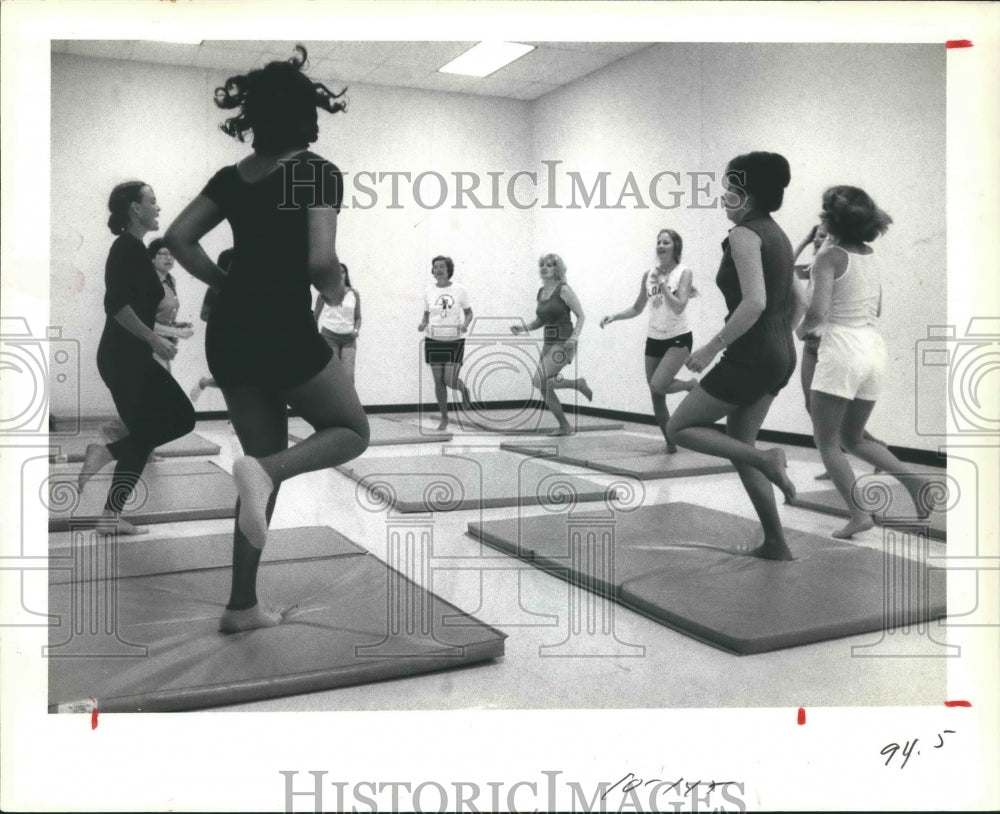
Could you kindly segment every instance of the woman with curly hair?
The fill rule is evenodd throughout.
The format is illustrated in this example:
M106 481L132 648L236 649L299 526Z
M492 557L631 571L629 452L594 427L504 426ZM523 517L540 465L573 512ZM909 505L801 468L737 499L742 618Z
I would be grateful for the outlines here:
M851 186L835 186L823 193L821 221L829 237L814 259L811 275L813 288L810 305L796 332L800 338L821 330L822 336L814 375L811 384L811 414L815 441L831 479L851 512L849 523L832 533L834 537L846 539L875 525L871 515L856 505L851 496L856 477L843 449L894 476L908 489L921 516L929 514L922 497L928 481L912 467L902 464L887 448L864 431L879 394L887 357L886 345L877 326L881 311L882 293L878 264L869 243L885 233L893 219L879 208L864 190Z
M512 325L510 329L514 335L544 327L543 345L538 369L533 377L533 386L541 392L545 403L556 419L559 427L549 435L556 436L570 435L573 431L555 391L557 389L575 389L591 401L593 394L585 379L564 379L561 374L562 369L573 361L576 353L577 341L585 321L585 315L576 294L565 281L566 267L561 256L549 253L539 259L539 273L543 284L537 294L536 318L525 327L521 324ZM570 314L577 316L575 328Z
M764 559L789 560L793 558L787 545L771 485L777 485L788 499L796 492L787 474L785 454L781 448L757 449L756 437L776 395L786 386L796 367L796 357L793 339L793 319L799 303L794 284L794 254L788 237L770 216L782 206L784 190L790 182L790 167L783 155L767 152L751 152L730 160L722 183L727 193L727 217L734 225L722 245L724 254L716 279L729 311L724 327L707 343L694 351L686 363L690 371L701 372L723 350L723 357L682 401L668 423L667 434L680 446L731 460L760 519L764 539L747 553ZM714 422L726 417L726 435L715 430Z
M218 107L240 111L220 128L241 142L252 132L252 153L233 165L221 168L167 230L167 242L181 266L219 292L206 328L206 355L210 370L222 392L245 455L234 462L233 473L239 494L234 542L232 592L219 626L224 633L280 624L281 612L259 606L256 591L257 569L281 482L300 474L335 466L359 456L368 446L370 426L344 367L317 331L313 316L310 285L315 287L328 305L340 305L346 292L335 244L343 187L339 168L307 148L318 139L317 107L334 114L346 108L338 95L303 74L307 51L298 45L294 57L230 79L215 92ZM198 241L225 219L231 224L234 241L233 261L227 275L209 258ZM304 417L317 431L309 438L288 448L287 405Z
M106 264L104 306L106 318L97 353L98 372L110 391L126 434L106 444L89 444L77 483L81 492L91 477L113 460L117 463L103 510L104 517L115 521L117 534L145 534L147 529L135 527L120 517L124 507L155 448L192 432L195 423L193 407L161 361L169 363L176 353L176 345L156 330L156 314L165 292L151 256L142 241L146 232L158 230L159 209L153 190L140 180L118 184L110 194L108 228L117 238L112 244Z

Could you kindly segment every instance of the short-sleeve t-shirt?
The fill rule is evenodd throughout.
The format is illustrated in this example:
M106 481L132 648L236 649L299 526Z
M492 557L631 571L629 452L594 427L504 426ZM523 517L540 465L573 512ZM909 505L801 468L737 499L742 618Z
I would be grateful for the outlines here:
M459 327L465 323L465 309L471 308L467 292L461 284L452 283L448 286L440 287L435 284L428 285L425 294L425 309L428 313L428 326L425 332L428 338L439 340L455 340L462 337Z
M324 206L340 210L343 192L343 178L337 166L307 150L281 162L282 166L258 181L248 183L240 176L236 165L225 166L211 178L201 193L215 202L232 228L234 245L233 260L217 304L213 306L214 317L254 322L279 319L284 315L304 311L312 322L312 301L308 268L308 212L311 207Z
M100 342L99 353L118 352L128 352L151 355L152 351L148 344L125 329L114 318L124 307L130 306L140 321L153 330L158 306L164 295L164 290L143 242L133 234L125 232L113 242L106 262L104 308L107 318Z
M649 338L661 340L670 339L690 332L685 310L680 313L674 312L666 301L663 291L665 289L675 295L683 273L689 269L685 264L679 264L665 276L660 274L656 268L651 269L645 274L644 281L648 301L649 321L647 334Z

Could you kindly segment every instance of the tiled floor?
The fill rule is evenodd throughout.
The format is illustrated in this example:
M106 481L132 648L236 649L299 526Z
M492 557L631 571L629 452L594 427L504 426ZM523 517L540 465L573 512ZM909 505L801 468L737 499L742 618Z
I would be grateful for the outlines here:
M929 630L865 635L752 656L736 657L694 640L619 606L613 607L613 636L571 630L568 618L570 587L564 582L479 544L465 533L469 521L510 516L513 508L438 513L421 516L433 539L430 578L435 593L508 634L505 657L493 663L421 676L222 708L228 710L365 710L743 707L792 706L883 706L937 704L946 696L946 662L936 641L946 641L945 632L932 623ZM272 525L277 528L328 524L384 560L389 534L399 515L360 504L357 484L333 469L304 475L283 485ZM683 501L753 518L750 505L734 473L644 482L644 505ZM815 450L787 446L791 477L801 489L812 489L822 468ZM228 471L240 448L226 421L200 422L196 431L222 448L214 461ZM786 526L825 536L842 522L836 518L782 505ZM152 525L150 538L184 537L229 530L231 520ZM427 455L434 445L371 447L365 457L393 459L403 456ZM446 447L495 449L513 437L458 435ZM877 528L856 537L855 544L880 549L883 533ZM564 465L563 470L607 483L616 478ZM624 432L655 435L653 427L627 423ZM67 546L69 534L51 534L50 545ZM930 556L944 555L944 544L930 541ZM547 511L537 506L520 509L527 516Z

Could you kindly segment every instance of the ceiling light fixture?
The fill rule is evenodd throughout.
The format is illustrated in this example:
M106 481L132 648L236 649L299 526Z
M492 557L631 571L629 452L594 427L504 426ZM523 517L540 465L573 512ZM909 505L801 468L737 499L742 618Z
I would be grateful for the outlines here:
M520 58L534 49L534 46L507 42L481 42L442 67L437 72L471 76L483 78L491 74Z
M157 32L157 36L151 39L156 42L176 44L182 44L199 45L203 44L203 38L197 38L193 35L186 35L179 33L175 35L167 33Z

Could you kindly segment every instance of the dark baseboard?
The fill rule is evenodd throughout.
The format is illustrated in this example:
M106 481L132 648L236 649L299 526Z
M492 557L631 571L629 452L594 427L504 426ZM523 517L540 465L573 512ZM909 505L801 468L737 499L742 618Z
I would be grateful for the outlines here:
M655 419L652 415L584 406L565 405L566 411L584 415L646 425L655 426ZM923 466L945 467L947 463L946 455L938 452L890 445L889 450L901 461ZM813 438L805 434L763 429L759 434L759 441L815 449ZM366 413L372 415L397 413L436 412L437 404L410 404L365 405ZM544 403L539 400L508 400L487 402L481 406L485 409L544 409ZM227 411L204 411L196 414L198 420L224 420L228 418ZM723 432L724 426L717 423L716 428ZM289 416L298 417L294 411L289 411Z

